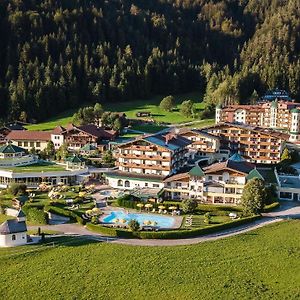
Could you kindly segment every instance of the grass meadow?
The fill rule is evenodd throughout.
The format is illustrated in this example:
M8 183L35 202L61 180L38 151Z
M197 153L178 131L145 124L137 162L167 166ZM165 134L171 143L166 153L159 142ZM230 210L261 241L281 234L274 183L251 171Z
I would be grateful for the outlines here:
M207 242L195 245L171 247L140 247L107 243L98 243L76 238L58 238L55 246L31 246L9 249L0 249L0 258L1 278L0 293L2 299L299 299L300 295L300 220L294 220L275 224L241 235L217 241Z
M167 123L175 124L192 121L196 121L191 117L185 117L181 115L179 111L182 101L187 100L193 100L195 104L196 109L199 111L204 108L204 104L202 101L202 94L194 92L175 96L176 107L173 112L168 112L164 111L159 108L159 102L166 96L157 96L147 99L143 99L125 102L117 103L103 103L104 110L108 111L119 112L125 112L128 118L137 118L136 113L140 111L149 111L152 115L151 119L153 119L158 123L164 122ZM27 126L27 129L32 130L50 130L54 128L59 125L64 126L71 122L73 114L78 110L76 109L71 109L60 114L55 117L38 124L31 125ZM151 130L149 132L154 130L151 127ZM204 123L207 120L203 120Z

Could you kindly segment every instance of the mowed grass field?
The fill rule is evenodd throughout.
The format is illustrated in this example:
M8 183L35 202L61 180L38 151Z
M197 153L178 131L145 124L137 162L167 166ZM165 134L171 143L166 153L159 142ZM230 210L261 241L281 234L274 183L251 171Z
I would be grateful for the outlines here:
M156 96L148 99L144 99L125 102L119 103L104 103L103 106L105 111L122 112L126 113L128 118L137 118L136 113L140 111L147 111L151 112L152 116L144 119L153 119L159 123L163 122L168 123L175 124L192 121L196 121L191 117L185 117L181 115L179 111L182 101L187 100L193 100L195 104L197 111L201 111L204 107L204 103L202 101L202 95L199 93L189 93L175 96L176 107L173 112L168 112L164 111L159 108L159 102L167 95ZM27 129L32 130L50 130L54 128L59 125L64 126L71 122L73 114L78 110L76 109L71 109L59 115L44 122L37 124L27 126ZM87 106L88 104L84 105Z
M2 299L149 299L300 299L300 220L295 220L274 224L249 233L217 241L188 246L166 247L140 247L103 243L88 242L72 238L64 239L55 246L30 246L12 249L0 249L0 259L1 277L0 294Z

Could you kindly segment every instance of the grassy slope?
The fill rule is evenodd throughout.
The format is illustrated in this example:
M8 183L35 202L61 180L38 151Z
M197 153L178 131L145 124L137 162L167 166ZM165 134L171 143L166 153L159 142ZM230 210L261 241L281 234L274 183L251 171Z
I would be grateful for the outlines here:
M136 113L139 111L150 111L153 115L153 119L158 122L176 123L180 123L184 122L193 121L194 119L182 116L179 112L180 103L185 100L194 100L197 110L203 109L204 105L201 101L202 101L202 97L200 93L190 93L186 94L175 96L175 100L177 105L176 109L172 112L167 112L163 111L159 108L159 104L161 100L164 96L157 96L150 99L137 100L128 102L116 103L105 103L104 106L105 110L109 111L120 112L125 112L129 118L136 118ZM50 130L59 125L64 126L72 121L72 116L77 109L72 109L70 110L58 115L54 118L52 118L45 122L39 124L27 126L28 130Z
M137 247L104 243L78 244L69 244L36 252L24 254L25 250L35 249L36 245L25 248L7 249L0 249L0 258L1 278L0 293L3 299L40 299L44 298L55 299L299 299L300 295L300 237L298 233L300 229L300 220L272 225L247 234L222 240L190 246L168 247Z

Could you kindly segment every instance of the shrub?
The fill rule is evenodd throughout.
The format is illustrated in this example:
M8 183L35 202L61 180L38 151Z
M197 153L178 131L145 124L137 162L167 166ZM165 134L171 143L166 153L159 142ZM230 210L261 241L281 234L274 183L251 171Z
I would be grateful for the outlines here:
M47 219L46 215L43 210L39 209L35 207L32 207L25 205L22 208L26 216L26 220L30 223L35 224L47 224Z
M275 202L271 204L265 206L263 210L264 212L268 212L280 207L280 203L279 202Z
M208 224L210 224L212 217L210 213L211 212L208 212L204 214L204 222Z
M126 195L117 199L117 202L118 206L128 208L136 208L136 206L139 201L138 199L130 195Z
M99 222L99 218L97 216L93 216L91 219L91 223L94 224L98 224Z
M131 231L136 232L140 229L140 225L138 221L134 219L133 219L129 221L128 225Z

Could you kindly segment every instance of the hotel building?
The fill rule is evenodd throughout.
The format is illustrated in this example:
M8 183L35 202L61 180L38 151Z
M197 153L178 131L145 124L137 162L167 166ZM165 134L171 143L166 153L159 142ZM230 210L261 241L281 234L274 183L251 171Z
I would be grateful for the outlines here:
M186 161L186 155L188 151L187 147L191 142L187 139L174 133L166 133L164 134L158 134L143 136L124 144L119 145L114 154L116 161L117 170L115 172L107 173L106 176L110 186L121 189L148 188L163 188L163 179L167 176L175 173L185 165Z
M221 148L229 149L233 152L237 152L250 162L266 164L274 164L280 161L281 154L285 147L286 143L289 139L289 135L285 133L280 132L264 128L251 126L242 124L230 123L220 123L213 126L208 127L203 130L210 134L220 137L221 141Z
M248 125L282 130L287 131L290 135L290 142L297 142L300 138L300 103L297 103L289 101L280 101L276 100L271 102L260 103L256 105L232 105L223 107L219 106L216 109L216 114L215 118L216 124L224 122L245 124Z
M243 190L247 181L253 178L258 178L264 180L264 178L260 171L255 168L255 165L246 161L239 154L235 154L227 160L219 163L216 163L202 169L197 165L188 172L174 175L169 177L164 180L165 186L165 192L164 197L176 200L188 199L193 198L198 200L203 203L220 204L239 204Z

